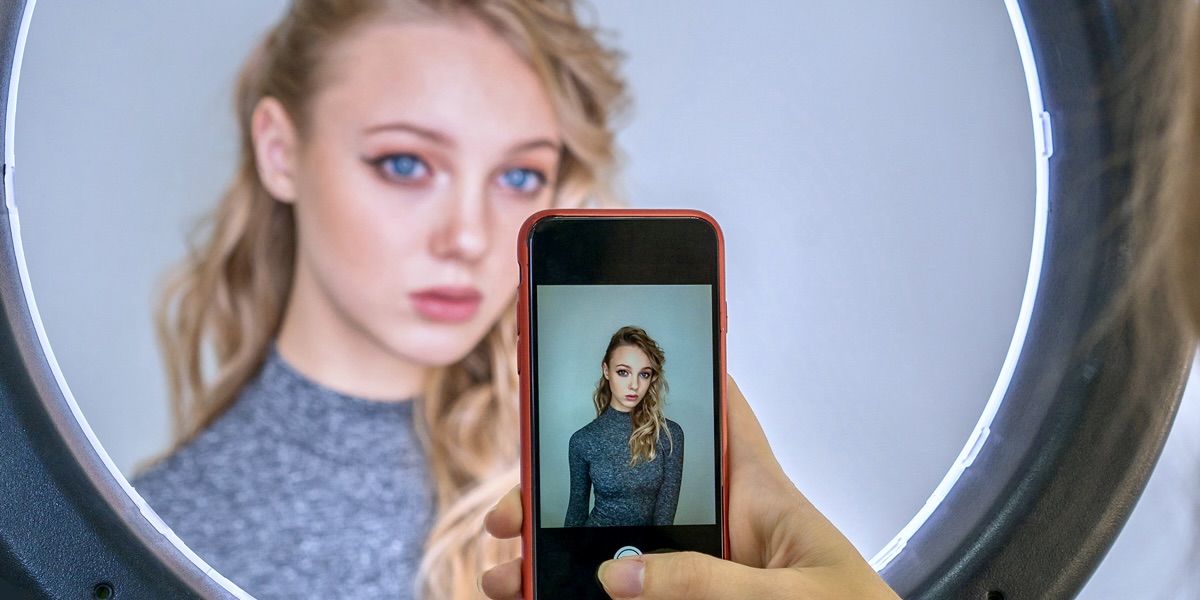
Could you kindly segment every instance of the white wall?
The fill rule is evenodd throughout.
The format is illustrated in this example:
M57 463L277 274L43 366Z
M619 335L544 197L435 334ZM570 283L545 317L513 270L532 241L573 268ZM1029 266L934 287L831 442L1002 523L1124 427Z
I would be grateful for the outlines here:
M753 403L791 477L869 557L917 511L962 447L988 396L1009 343L1023 288L1031 244L1034 188L1031 126L1018 55L1002 1L861 2L596 0L598 17L626 51L637 111L620 138L628 155L626 188L637 206L700 207L722 222L728 247L730 368ZM127 471L168 442L165 392L150 322L153 292L165 266L181 255L187 226L216 197L232 170L231 78L242 55L283 4L281 0L200 2L39 0L29 38L17 119L15 182L32 282L51 342L79 403L119 466ZM1195 531L1174 522L1181 510L1167 496L1196 494L1194 456L1175 472L1160 468L1139 511L1084 598L1130 598L1158 583L1180 546ZM1168 459L1198 430L1194 417L1168 448Z

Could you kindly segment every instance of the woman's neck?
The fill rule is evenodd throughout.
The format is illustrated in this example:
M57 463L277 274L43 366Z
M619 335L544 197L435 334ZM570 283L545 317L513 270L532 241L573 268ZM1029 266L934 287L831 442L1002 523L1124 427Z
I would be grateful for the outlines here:
M614 398L610 400L609 407L615 411L628 414L632 412L632 408L627 408L622 405Z
M330 320L312 318L294 304L290 302L282 322L276 343L278 351L283 359L302 375L323 386L340 393L365 399L381 401L395 401L406 400L421 395L430 371L430 367L415 364L396 355L369 336L341 331L332 331L320 325Z

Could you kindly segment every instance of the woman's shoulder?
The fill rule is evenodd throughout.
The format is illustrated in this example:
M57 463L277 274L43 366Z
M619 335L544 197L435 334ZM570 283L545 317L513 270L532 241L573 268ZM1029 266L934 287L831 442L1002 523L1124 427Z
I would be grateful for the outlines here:
M231 466L227 455L208 443L202 432L197 438L181 446L131 477L130 482L141 497L166 521L179 532L192 532L202 528L202 520L216 516L213 511L214 499L228 498L232 492L227 485L238 476L227 477L228 471L236 471L236 464Z
M263 450L263 436L239 402L235 401L233 405L192 438L158 459L131 478L131 483L147 500L174 501L182 497L192 497L207 493L220 495L229 491L224 486L237 482L248 470L252 470Z
M668 418L669 419L665 419L667 428L671 435L682 439L683 435L684 435L682 427L676 422Z
M236 454L237 446L229 443L223 427L211 426L196 435L193 439L179 446L154 462L134 476L131 481L140 491L143 487L161 489L186 488L208 477L212 472L221 470L230 463L230 454Z
M613 419L606 419L607 411L606 411L581 427L570 436L569 448L579 451L608 443L618 434L619 428L614 427Z
M594 419L578 429L571 435L570 440L571 444L576 444L581 442L596 435L597 429L597 420Z

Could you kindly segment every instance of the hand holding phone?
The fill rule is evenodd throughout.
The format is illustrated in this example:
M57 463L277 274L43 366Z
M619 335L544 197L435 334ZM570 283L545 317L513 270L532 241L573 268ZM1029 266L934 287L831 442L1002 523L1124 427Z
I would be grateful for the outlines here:
M522 284L518 299L522 409L522 481L524 514L525 598L538 600L608 598L593 573L605 560L665 551L696 551L715 557L728 557L724 374L724 294L721 232L711 217L695 211L555 210L535 214L523 227L520 246Z
M810 597L864 600L897 600L896 596L843 535L798 491L777 462L759 422L733 380L727 384L728 399L730 496L729 512L731 556L728 561L692 553L657 554L606 561L597 576L610 597L649 600L787 600ZM479 582L487 597L496 600L522 598L522 559L515 559L483 573ZM487 515L486 530L500 539L521 535L523 514L521 489L515 488Z

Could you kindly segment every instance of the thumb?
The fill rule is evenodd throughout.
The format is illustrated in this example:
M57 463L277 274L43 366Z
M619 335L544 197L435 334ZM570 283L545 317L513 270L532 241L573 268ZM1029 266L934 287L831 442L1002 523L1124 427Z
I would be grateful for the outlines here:
M616 600L726 600L732 598L764 598L780 591L775 579L779 571L756 569L695 552L680 552L638 556L606 561L599 568L597 575L606 592Z

